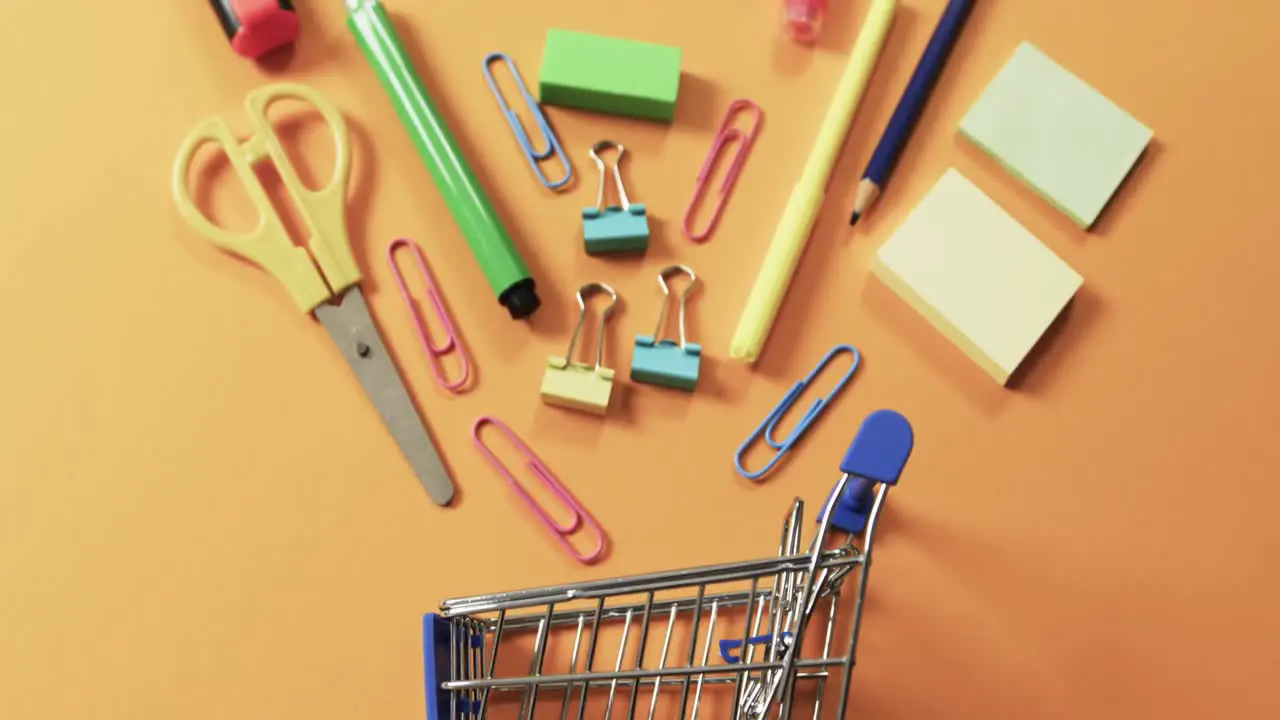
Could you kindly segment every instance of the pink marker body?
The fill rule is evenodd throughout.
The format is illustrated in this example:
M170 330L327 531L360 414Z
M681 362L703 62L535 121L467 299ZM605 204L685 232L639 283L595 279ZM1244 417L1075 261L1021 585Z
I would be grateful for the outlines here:
M808 44L815 42L821 31L827 7L827 0L784 0L784 26L788 35L795 41Z

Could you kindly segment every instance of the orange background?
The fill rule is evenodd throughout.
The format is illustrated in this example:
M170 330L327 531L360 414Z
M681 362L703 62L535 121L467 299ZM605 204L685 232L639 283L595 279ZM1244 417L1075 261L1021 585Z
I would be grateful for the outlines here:
M1280 400L1273 170L1280 158L1275 42L1280 6L1269 0L1235 0L1228 10L1200 2L980 0L883 200L855 233L845 225L853 188L943 6L942 0L905 0L830 187L829 198L765 354L753 372L726 360L730 334L868 3L836 0L816 49L782 39L778 0L391 2L405 38L535 272L546 305L530 326L510 321L494 300L344 21L340 2L301 2L302 37L290 61L264 70L231 54L207 3L8 3L0 30L4 112L0 114L0 307L5 308L0 402L0 715L11 718L399 718L423 716L419 616L451 596L771 555L790 498L822 499L856 425L873 408L898 408L917 428L916 455L889 503L854 680L855 718L1276 717L1275 531ZM347 112L356 159L349 225L373 310L461 488L452 510L430 504L325 333L300 315L274 279L206 244L177 219L168 186L178 142L199 119L221 113L243 130L245 92L277 78L312 83ZM871 254L948 165L962 170L1087 278L1075 307L1017 388L1000 388L866 273ZM1081 232L956 137L957 122L1021 39L1029 39L1156 130L1156 143L1093 232ZM581 180L572 192L553 197L532 178L484 83L479 62L492 49L509 52L533 85L545 30L551 25L681 45L686 73L676 120L670 127L548 108ZM650 331L659 307L655 271L673 260L693 265L705 282L690 307L690 338L704 345L703 384L693 396L620 382L621 397L606 420L542 406L537 392L546 355L562 353L576 316L573 289L590 279L612 282L624 296L605 358L625 378L634 335ZM500 416L525 437L608 530L614 549L602 565L582 569L562 554L471 447L469 424L482 413ZM851 386L770 481L752 485L733 471L732 454L790 385L837 342L855 343L865 359ZM450 397L435 386L382 253L401 234L421 242L480 370L472 393ZM696 174L727 103L745 95L764 106L768 119L719 231L706 246L692 246L677 229ZM592 203L597 175L585 151L604 137L628 144L627 187L654 217L654 247L643 261L590 259L580 249L579 207ZM214 199L220 218L246 228L252 214L221 186ZM298 143L323 160L323 136L300 132Z

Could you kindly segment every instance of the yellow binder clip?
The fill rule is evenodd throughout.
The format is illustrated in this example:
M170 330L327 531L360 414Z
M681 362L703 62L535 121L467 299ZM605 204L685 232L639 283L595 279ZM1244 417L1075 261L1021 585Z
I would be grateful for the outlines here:
M581 286L576 296L580 309L580 316L565 356L561 357L551 356L548 361L541 388L542 399L546 404L602 415L607 414L615 373L614 369L602 366L606 324L618 299L616 291L607 284L594 282ZM594 291L610 295L610 303L601 311L594 366L573 361L574 351L587 317L586 296Z

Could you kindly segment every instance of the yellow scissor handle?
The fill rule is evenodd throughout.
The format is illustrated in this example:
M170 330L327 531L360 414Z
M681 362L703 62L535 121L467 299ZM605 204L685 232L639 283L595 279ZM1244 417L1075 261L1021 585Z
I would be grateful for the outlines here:
M361 281L361 274L353 256L346 227L346 198L351 167L349 131L338 108L320 92L298 83L279 83L262 87L248 94L245 103L255 133L242 142L236 138L224 117L211 117L198 124L183 141L174 166L173 190L178 210L186 222L216 246L255 263L281 281L304 313ZM336 147L335 167L327 185L316 191L303 185L266 113L271 103L280 99L296 99L307 103L319 112L331 130ZM193 200L188 181L195 152L207 141L221 146L260 215L257 227L246 233L231 232L210 221ZM294 245L252 166L269 157L306 225L308 249Z

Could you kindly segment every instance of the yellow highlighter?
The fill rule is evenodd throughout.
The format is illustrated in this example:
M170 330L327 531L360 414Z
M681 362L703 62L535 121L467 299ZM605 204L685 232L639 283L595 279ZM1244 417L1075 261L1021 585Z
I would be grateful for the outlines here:
M760 355L811 231L833 166L882 49L897 8L898 0L872 0L867 17L851 52L847 66L819 131L813 150L782 214L732 340L729 355L752 364Z

